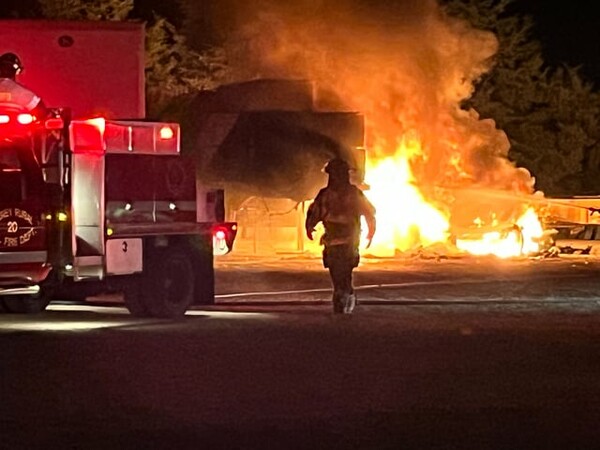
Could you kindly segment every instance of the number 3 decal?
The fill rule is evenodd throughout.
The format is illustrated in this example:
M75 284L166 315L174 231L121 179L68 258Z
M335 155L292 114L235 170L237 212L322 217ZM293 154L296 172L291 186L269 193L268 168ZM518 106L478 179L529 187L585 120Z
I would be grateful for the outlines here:
M9 221L8 224L8 233L16 233L18 230L18 225L16 221Z

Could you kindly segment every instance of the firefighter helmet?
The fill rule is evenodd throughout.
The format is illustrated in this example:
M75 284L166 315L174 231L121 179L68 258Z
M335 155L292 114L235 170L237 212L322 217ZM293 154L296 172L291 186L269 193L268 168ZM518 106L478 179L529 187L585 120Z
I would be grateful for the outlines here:
M16 54L9 52L10 53L5 53L0 56L0 76L8 78L13 78L21 72L22 72L23 68L20 58Z
M324 171L328 174L348 173L350 171L350 167L348 163L344 160L337 157L330 160L325 166Z

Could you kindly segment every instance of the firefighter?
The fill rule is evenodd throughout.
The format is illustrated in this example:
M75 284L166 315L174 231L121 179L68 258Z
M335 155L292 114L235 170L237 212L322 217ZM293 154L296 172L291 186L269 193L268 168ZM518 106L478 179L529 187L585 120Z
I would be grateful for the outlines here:
M5 53L0 56L0 105L5 104L18 107L29 112L38 118L46 118L47 110L41 98L31 91L17 82L15 77L23 71L22 64L18 56L13 53Z
M352 283L352 271L359 264L360 217L364 216L368 229L368 247L371 243L376 228L375 209L360 189L350 183L350 168L347 162L339 158L334 158L327 163L325 170L329 177L327 188L322 188L308 210L305 225L307 237L312 240L315 227L319 222L323 223L325 232L321 239L321 243L324 247L323 252L323 266L329 270L333 286L333 313L351 314L356 304L356 297Z

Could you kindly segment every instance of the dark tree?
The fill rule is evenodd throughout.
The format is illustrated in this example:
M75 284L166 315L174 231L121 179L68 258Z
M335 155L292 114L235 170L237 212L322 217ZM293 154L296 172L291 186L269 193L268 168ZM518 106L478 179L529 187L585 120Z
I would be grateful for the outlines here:
M22 19L35 17L39 15L39 6L37 0L2 0L0 3L0 18L22 18Z
M528 168L536 178L536 187L547 194L554 195L600 192L600 184L596 181L600 165L597 124L600 114L600 100L590 84L583 81L577 70L569 67L553 68L545 65L540 44L532 36L533 21L510 10L513 0L449 0L443 4L449 14L467 19L473 26L494 32L499 40L499 52L494 58L494 68L478 82L474 95L466 102L466 106L475 108L482 116L494 119L499 127L507 133L511 143L510 157L519 165Z
M221 80L226 72L226 66L223 52L218 49L208 48L201 52L194 51L187 46L185 38L168 20L163 17L150 13L152 18L147 21L146 36L146 87L148 111L149 116L158 118L165 107L172 99L186 94L215 87ZM113 21L140 20L134 7L134 0L36 0L32 2L24 0L20 3L15 2L3 3L0 12L0 16L19 18L40 18L70 20L106 20Z
M130 12L133 8L133 0L38 0L40 5L42 16L48 18L58 18L68 20L103 20L122 21L127 19Z

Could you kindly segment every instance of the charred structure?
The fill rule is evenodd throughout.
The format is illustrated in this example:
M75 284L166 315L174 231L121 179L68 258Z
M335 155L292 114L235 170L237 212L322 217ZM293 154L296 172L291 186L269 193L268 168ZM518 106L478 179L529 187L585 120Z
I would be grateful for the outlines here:
M303 218L303 202L313 197L326 180L322 168L328 160L335 156L340 156L349 161L354 168L353 176L358 183L364 176L365 155L364 142L364 119L361 113L341 110L318 110L315 106L315 84L304 80L262 79L240 83L225 85L214 91L200 92L184 109L183 113L173 113L183 128L183 151L196 158L200 178L225 189L227 216L240 221L239 243L243 247L244 237L253 241L264 234L275 238L268 246L274 250L302 250L301 234L295 233ZM261 251L254 243L253 250Z

